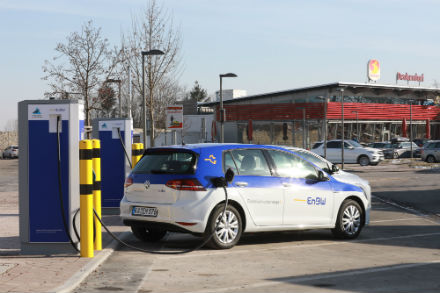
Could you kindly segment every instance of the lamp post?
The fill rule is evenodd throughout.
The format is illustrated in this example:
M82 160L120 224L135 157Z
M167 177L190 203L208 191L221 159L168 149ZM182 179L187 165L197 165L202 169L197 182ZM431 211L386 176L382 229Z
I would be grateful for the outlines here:
M301 109L302 111L303 133L302 132L303 142L303 148L306 149L306 119L306 108L304 107L296 107L296 109Z
M323 145L324 151L324 158L326 158L327 152L327 116L328 98L326 97L320 96L316 97L321 100L323 100L324 104L324 147Z
M142 90L143 104L142 102L143 107L142 124L143 131L144 145L146 149L147 147L147 140L146 119L146 105L145 84L145 56L158 55L163 55L164 53L163 51L155 49L147 51L141 51L142 59ZM154 134L155 133L150 133L151 137L150 146L154 146ZM151 108L152 92L153 88L150 88L150 111L153 111L152 106ZM149 77L151 73L151 69L149 72ZM154 121L149 122L153 124L154 124ZM154 132L154 127L152 131L153 132Z
M121 95L121 82L123 82L119 79L108 79L104 82L109 83L117 83L118 85L118 95L119 109L118 114L119 112L119 117L122 117L122 112Z
M413 160L413 135L412 118L412 104L414 100L409 100L410 104L410 155L411 163Z
M344 138L345 134L344 123L344 96L343 94L344 90L345 89L341 88L337 90L340 91L341 95L341 119L342 124L341 143L341 157L342 167L341 165L342 171L344 168L344 145L345 141Z
M351 112L356 114L356 127L358 142L360 142L360 135L359 130L358 115L358 111L353 111Z
M220 100L220 142L223 143L224 143L224 125L225 115L223 106L222 87L222 78L227 77L237 77L237 75L233 73L228 73L226 74L221 74L219 75L220 79L220 90L219 94Z

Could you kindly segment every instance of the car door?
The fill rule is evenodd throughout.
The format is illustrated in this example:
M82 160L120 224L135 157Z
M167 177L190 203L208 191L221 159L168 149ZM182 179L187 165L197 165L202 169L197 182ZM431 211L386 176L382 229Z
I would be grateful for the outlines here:
M344 141L344 162L349 163L357 163L357 158L359 154L358 155L358 150L348 142ZM341 161L342 163L342 160Z
M340 163L341 161L341 141L331 141L327 143L327 158L330 162L335 163Z
M262 226L270 225L275 226L282 225L284 197L284 189L279 178L272 176L272 172L269 167L266 157L261 149L236 149L225 153L225 167L232 165L232 161L236 166L236 173L232 185L237 188L238 192L246 204L246 207L255 225Z
M331 184L328 180L322 181L318 180L318 170L309 162L291 153L274 150L266 150L273 162L276 175L279 177L284 187L284 199L283 224L290 226L305 226L328 225L332 219L333 205L333 192Z

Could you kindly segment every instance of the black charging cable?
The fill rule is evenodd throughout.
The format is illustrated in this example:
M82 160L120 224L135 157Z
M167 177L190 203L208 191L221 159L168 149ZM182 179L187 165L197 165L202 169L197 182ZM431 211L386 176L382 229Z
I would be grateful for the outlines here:
M125 145L122 139L121 134L120 128L117 128L119 138L124 151L126 157L131 169L132 169L132 164L127 152L126 149Z
M61 156L60 135L60 131L59 127L61 121L60 116L57 116L57 142L58 156L57 163L58 183L59 199L62 218L65 231L73 248L78 252L80 252L73 240L69 232L65 213L64 209L63 196L62 190L61 169Z
M201 248L209 242L216 232L219 226L221 221L219 220L216 224L211 234L200 244L193 248L188 249L180 251L157 251L140 248L127 243L122 240L109 230L107 226L103 223L101 218L100 218L95 210L94 211L95 216L104 228L114 240L127 247L138 251L152 254L171 255L185 254L186 253L192 252ZM226 186L223 187L225 194L225 205L221 215L220 219L224 217L228 204L228 196Z

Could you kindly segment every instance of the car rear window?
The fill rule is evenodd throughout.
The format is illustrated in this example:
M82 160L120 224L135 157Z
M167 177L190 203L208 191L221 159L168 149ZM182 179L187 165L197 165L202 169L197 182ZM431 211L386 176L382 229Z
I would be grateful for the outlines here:
M313 149L315 149L319 147L324 143L322 142L318 142L314 144L312 148Z
M194 153L190 152L171 150L148 151L137 164L132 172L135 174L190 174L194 173L195 168L194 168L196 161L197 157Z

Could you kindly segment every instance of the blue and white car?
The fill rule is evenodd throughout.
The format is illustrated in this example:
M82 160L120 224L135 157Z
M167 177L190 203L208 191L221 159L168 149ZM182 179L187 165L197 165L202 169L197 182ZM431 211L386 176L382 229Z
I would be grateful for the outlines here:
M297 230L330 228L336 237L347 239L356 238L364 226L369 223L370 201L366 193L361 187L339 181L293 151L274 146L235 144L196 144L190 145L154 148L146 150L142 158L127 178L125 185L125 194L120 204L120 214L125 225L130 226L135 236L144 241L156 241L164 237L167 231L191 233L209 239L208 246L219 249L231 248L238 242L242 234L248 232ZM212 179L224 176L229 168L236 174L227 187L228 203L224 216L225 194L223 188L216 188Z

